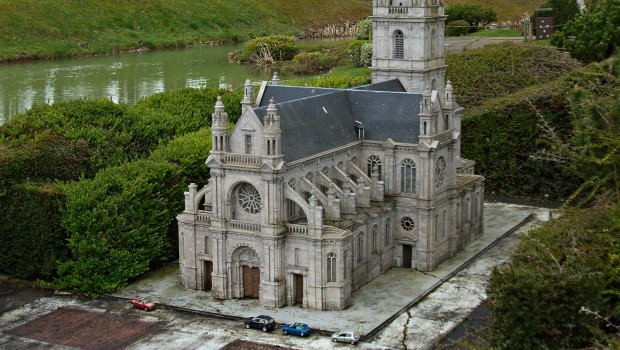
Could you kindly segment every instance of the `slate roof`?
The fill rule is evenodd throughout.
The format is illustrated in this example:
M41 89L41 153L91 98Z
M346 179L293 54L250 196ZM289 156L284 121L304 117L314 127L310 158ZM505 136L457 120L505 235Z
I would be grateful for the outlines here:
M417 144L419 133L419 104L423 96L404 92L401 84L397 80L345 90L340 89L275 86L267 86L258 107L253 110L263 122L270 99L274 99L278 114L281 118L282 144L282 151L285 161L290 162L354 142L358 140L355 126L356 122L361 122L365 130L365 140L385 141L389 138L397 142Z

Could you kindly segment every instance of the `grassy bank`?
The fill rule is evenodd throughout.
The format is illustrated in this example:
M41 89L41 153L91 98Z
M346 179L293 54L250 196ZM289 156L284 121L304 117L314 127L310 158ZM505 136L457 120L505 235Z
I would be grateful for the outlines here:
M286 1L276 1L271 4L252 0L214 1L203 0L199 1L180 0L172 2L161 0L119 2L114 0L91 1L87 0L22 0L18 1L0 0L0 62L28 59L62 58L125 51L136 49L151 49L181 47L196 43L217 41L244 41L250 38L275 33L294 35L300 34L304 27L318 25L323 22L338 23L342 21L356 21L370 14L370 5L360 0L344 0L337 3L333 12L328 10L332 1L294 1L294 8Z
M368 0L343 0L335 2L330 0L275 0L268 2L245 0L216 1L202 0L178 0L173 2L162 0L138 1L94 0L0 0L0 62L39 59L50 59L113 53L138 49L157 49L188 46L196 43L230 41L241 41L260 36L275 34L298 35L329 24L354 23L372 14L372 2ZM531 13L539 5L538 1L528 0L517 1L501 0L482 6L491 6L497 11L499 20L513 19L525 12ZM446 6L462 3L479 3L479 0L447 0Z

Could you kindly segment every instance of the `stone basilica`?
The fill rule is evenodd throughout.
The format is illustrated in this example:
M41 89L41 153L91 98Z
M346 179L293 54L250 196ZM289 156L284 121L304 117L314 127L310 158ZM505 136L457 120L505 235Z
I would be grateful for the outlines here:
M250 82L246 82L241 117L230 134L223 103L218 98L212 118L212 149L206 161L210 169L210 182L200 189L192 183L185 195L185 211L179 215L179 259L181 283L188 289L211 291L214 298L259 298L261 306L274 307L292 305L319 310L344 308L351 305L351 293L394 266L430 272L483 233L484 178L473 174L474 162L460 158L462 108L455 102L451 82L444 83L444 0L373 0L373 43L372 84L347 90L336 89L282 86L275 75L273 82L263 82L257 95Z

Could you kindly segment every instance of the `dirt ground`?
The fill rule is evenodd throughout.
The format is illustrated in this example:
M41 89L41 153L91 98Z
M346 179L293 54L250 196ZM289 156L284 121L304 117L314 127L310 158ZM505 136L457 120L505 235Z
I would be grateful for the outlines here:
M68 346L87 350L122 349L144 337L157 333L164 328L156 323L141 321L127 317L104 313L89 312L70 308L59 308L53 312L11 329L7 333L44 342Z

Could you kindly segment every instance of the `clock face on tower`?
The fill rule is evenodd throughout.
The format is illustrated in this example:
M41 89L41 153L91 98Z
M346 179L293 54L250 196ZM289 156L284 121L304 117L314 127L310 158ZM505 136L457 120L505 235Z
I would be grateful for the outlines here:
M443 182L445 174L445 169L446 165L445 160L442 156L437 159L435 170L435 186L438 188Z

